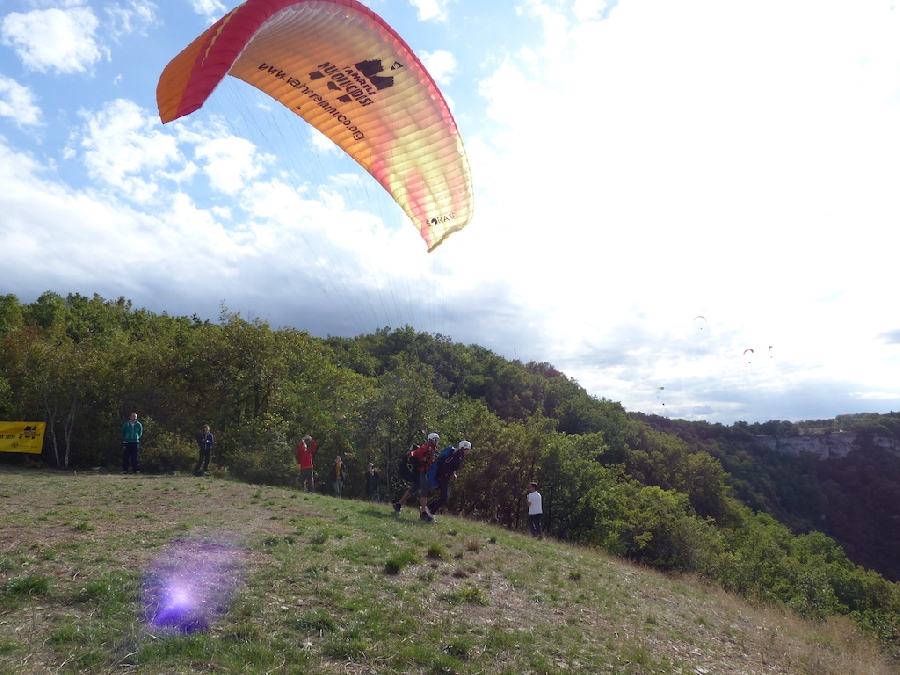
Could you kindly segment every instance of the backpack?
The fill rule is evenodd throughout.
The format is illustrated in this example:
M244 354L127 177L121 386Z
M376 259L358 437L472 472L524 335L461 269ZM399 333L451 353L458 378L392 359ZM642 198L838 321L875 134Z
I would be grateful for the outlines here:
M443 477L444 472L442 470L444 463L457 452L457 448L451 445L443 449L429 468L427 474L429 485L433 488L438 488L438 479Z
M411 483L417 480L418 477L420 461L416 458L410 456L410 451L400 457L397 468L398 472L398 475L401 479Z

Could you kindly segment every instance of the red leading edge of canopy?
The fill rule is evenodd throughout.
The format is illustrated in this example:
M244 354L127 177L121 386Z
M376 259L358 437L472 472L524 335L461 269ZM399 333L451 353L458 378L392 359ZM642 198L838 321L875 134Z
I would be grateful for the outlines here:
M249 0L221 18L203 34L203 44L199 50L173 120L191 113L200 108L218 84L225 76L257 30L271 17L280 11L293 5L333 5L346 8L364 14L401 45L413 59L427 81L429 91L435 100L443 101L442 112L443 119L455 129L455 122L444 99L432 77L404 39L373 11L355 0Z

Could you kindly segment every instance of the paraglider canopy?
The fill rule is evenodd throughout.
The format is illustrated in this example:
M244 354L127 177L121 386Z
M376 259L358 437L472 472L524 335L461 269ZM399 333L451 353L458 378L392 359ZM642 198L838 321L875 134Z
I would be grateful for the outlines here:
M467 157L453 117L437 85L405 41L373 11L355 0L248 0L217 21L166 66L156 87L160 118L165 124L200 108L226 74L236 77L268 94L324 134L370 173L398 201L431 250L468 224L473 214L473 193Z

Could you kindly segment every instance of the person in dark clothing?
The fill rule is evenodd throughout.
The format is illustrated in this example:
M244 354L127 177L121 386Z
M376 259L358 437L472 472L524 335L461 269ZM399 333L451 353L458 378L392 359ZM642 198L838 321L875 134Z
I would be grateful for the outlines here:
M194 476L200 476L207 475L211 455L211 451L214 441L214 436L211 434L209 425L204 425L201 433L199 433L196 439L199 449L199 455L197 463L194 470Z
M439 495L427 505L426 510L432 517L430 522L434 522L434 516L443 505L448 501L450 492L450 481L458 479L457 472L461 467L468 453L471 449L471 443L467 441L460 441L456 450L441 460L436 472L435 477L439 491Z
M366 492L367 498L371 500L380 501L379 484L380 475L375 466L376 465L369 463L369 470L366 477Z

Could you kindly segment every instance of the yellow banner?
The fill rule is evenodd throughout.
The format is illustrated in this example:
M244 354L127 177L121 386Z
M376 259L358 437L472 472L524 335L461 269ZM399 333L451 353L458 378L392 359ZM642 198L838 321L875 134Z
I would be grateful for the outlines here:
M12 422L0 421L0 452L15 452L37 454L42 453L43 438L45 427L45 422Z

